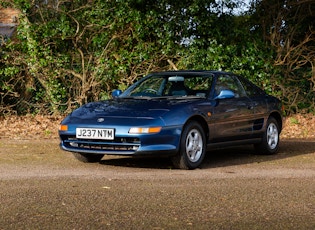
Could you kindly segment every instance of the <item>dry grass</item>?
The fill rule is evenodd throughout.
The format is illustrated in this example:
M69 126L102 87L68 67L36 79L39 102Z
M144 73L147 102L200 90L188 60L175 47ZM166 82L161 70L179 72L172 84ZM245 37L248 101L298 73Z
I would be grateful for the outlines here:
M286 118L285 122L285 126L282 135L283 138L315 138L315 116L312 114L297 114Z
M7 138L14 139L51 139L58 138L58 128L62 117L60 116L27 115L25 116L14 116L0 117L0 122L1 126L0 127L1 139Z

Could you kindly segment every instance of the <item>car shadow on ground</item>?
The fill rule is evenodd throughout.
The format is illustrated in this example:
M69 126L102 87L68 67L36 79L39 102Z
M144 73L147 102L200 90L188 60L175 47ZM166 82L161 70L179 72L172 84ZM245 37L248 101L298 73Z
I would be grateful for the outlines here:
M200 168L212 168L225 167L229 166L246 164L267 162L268 161L273 161L281 159L289 158L301 155L315 153L315 140L289 139L282 140L278 154L272 155L256 155L253 145L234 147L222 149L216 149L208 151L202 164ZM100 163L104 165L108 165L125 167L142 168L165 169L174 169L174 168L170 159L165 157L161 158L155 157L121 157L105 156Z
M120 157L112 156L106 156L101 160L100 164L105 165L136 168L142 168L163 169L170 169L174 168L170 159L171 158L163 157L131 157L125 156L127 157L119 156Z

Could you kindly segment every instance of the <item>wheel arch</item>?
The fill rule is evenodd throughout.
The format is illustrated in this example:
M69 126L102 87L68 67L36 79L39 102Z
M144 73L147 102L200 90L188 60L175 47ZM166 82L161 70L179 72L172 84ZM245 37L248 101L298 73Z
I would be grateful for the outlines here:
M175 167L181 169L194 169L200 166L206 154L207 138L209 134L208 126L206 121L202 115L197 114L187 119L183 126L181 134L179 149L178 153L172 157L172 161ZM194 141L186 137L192 132L197 132L191 128L196 127L197 124L201 129L203 129L199 131L204 133L202 135L206 140L202 141L202 148L189 147L189 151L187 151L188 146L193 146L196 144L189 144L187 147L187 139L190 142ZM199 145L199 141L200 137L196 136L198 137L197 145Z
M200 115L195 115L191 117L185 122L184 127L190 122L193 121L195 121L199 123L203 129L206 137L206 141L208 140L209 136L209 128L207 123L205 119Z
M272 117L278 122L279 127L279 131L281 132L283 127L283 123L282 116L277 112L273 112L269 115L268 119Z

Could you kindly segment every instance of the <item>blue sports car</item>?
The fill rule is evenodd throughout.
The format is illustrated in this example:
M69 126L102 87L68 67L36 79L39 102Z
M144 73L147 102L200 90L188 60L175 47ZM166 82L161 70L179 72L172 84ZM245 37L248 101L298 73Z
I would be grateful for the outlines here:
M124 92L115 89L112 94L113 98L109 100L89 103L75 110L62 121L59 129L59 133L61 141L60 145L63 150L72 152L77 159L84 162L99 162L104 155L149 155L170 156L175 168L186 169L193 169L199 167L203 160L207 151L212 148L243 144L253 144L257 152L263 154L275 154L279 147L279 137L283 124L281 103L277 98L268 95L262 90L244 78L231 73L219 71L193 71L187 70L152 73L135 83Z

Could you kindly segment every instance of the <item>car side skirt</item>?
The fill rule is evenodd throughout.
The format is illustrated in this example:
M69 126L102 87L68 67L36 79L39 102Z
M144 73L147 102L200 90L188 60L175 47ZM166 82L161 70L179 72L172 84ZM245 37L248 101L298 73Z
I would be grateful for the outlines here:
M208 143L207 145L207 149L208 151L214 148L220 148L240 145L255 144L261 143L262 139L260 138L252 138L254 139L241 140L229 141L214 143Z

